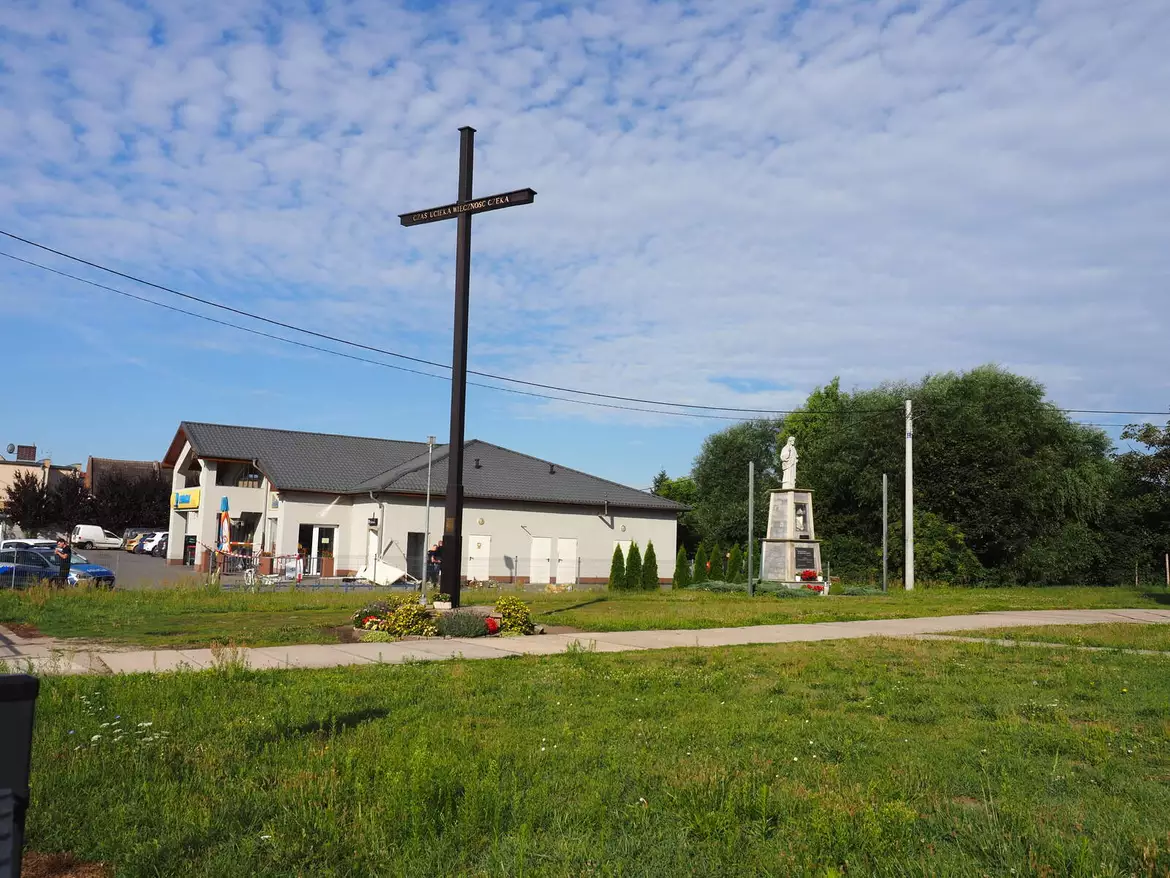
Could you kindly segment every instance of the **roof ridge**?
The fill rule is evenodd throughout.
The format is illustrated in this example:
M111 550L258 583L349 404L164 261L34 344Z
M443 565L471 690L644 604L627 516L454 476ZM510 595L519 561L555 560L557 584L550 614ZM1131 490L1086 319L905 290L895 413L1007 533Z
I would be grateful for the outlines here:
M369 477L358 484L355 488L363 490L385 490L395 482L411 473L422 469L423 459L429 455L425 451L394 467ZM449 443L441 446L436 444L435 448L443 448L443 452L435 451L431 460L432 463L440 461L449 457L450 447ZM368 488L369 484L378 481L377 487Z
M633 491L650 496L659 497L652 492L647 491L609 479L589 473L549 460L477 439L472 441L540 463L548 464L564 470L620 488Z
M354 439L383 442L407 445L425 445L425 443L408 440L369 436L357 436L350 434L343 434L318 431L263 427L249 425L231 424L182 420L179 426L211 427L233 429L246 429L269 433L286 433L310 436L322 436L345 439Z

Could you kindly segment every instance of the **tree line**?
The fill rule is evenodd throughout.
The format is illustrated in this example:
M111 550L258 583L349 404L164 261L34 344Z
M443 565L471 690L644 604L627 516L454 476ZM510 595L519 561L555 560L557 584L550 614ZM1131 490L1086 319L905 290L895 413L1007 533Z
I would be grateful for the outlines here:
M703 570L714 546L741 546L747 538L748 461L756 462L755 554L765 533L770 489L780 486L778 453L789 436L794 436L799 454L798 487L812 489L822 556L834 575L872 583L880 579L882 532L882 473L889 475L890 576L900 576L903 564L904 400L912 400L914 415L915 566L918 579L977 585L1097 583L1149 582L1164 578L1164 555L1170 548L1170 425L1133 424L1120 435L1126 447L1118 450L1101 429L1077 423L1045 398L1042 384L992 365L961 373L930 375L915 383L891 382L869 390L841 391L839 379L813 391L801 408L782 418L741 423L706 438L687 476L672 478L662 471L654 482L654 492L691 507L680 519L679 540L691 557L704 549Z
M70 532L77 524L96 524L115 533L120 533L127 527L165 525L169 514L170 480L158 472L134 478L116 471L103 476L98 493L93 494L87 489L81 475L77 473L67 474L47 485L34 473L18 473L6 490L2 505L6 516L27 535L45 532Z

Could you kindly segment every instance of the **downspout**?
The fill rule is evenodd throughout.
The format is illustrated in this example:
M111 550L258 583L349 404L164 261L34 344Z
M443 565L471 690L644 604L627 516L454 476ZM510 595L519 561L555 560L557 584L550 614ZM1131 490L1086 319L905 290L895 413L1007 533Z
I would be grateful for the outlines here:
M370 499L377 504L378 510L378 525L376 530L377 536L377 549L374 561L374 583L377 584L376 573L377 564L383 549L384 508L384 504L375 496L375 492L371 490L369 494Z
M265 541L266 527L266 523L268 519L269 509L271 484L269 478L263 473L265 485L265 496L259 524L260 544L260 552L253 551L254 554L259 554L266 550ZM252 464L257 472L262 472L258 459L252 459Z

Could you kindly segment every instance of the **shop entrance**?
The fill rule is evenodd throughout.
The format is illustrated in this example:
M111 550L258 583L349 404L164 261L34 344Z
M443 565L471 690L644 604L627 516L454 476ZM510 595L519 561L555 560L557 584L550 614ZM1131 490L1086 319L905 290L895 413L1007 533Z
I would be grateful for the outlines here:
M301 524L298 529L298 553L303 559L305 575L322 575L322 567L333 568L334 563L322 564L322 559L334 559L336 549L336 526L329 526Z

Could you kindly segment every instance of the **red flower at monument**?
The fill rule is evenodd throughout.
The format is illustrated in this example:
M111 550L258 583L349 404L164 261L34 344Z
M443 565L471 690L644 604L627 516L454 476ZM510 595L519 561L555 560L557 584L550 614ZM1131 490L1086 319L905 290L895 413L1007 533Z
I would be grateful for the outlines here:
M500 629L500 624L498 620L490 616L486 618L486 626L489 634L496 634Z
M810 569L806 569L801 572L800 577L802 581L815 581L817 577L817 571Z

